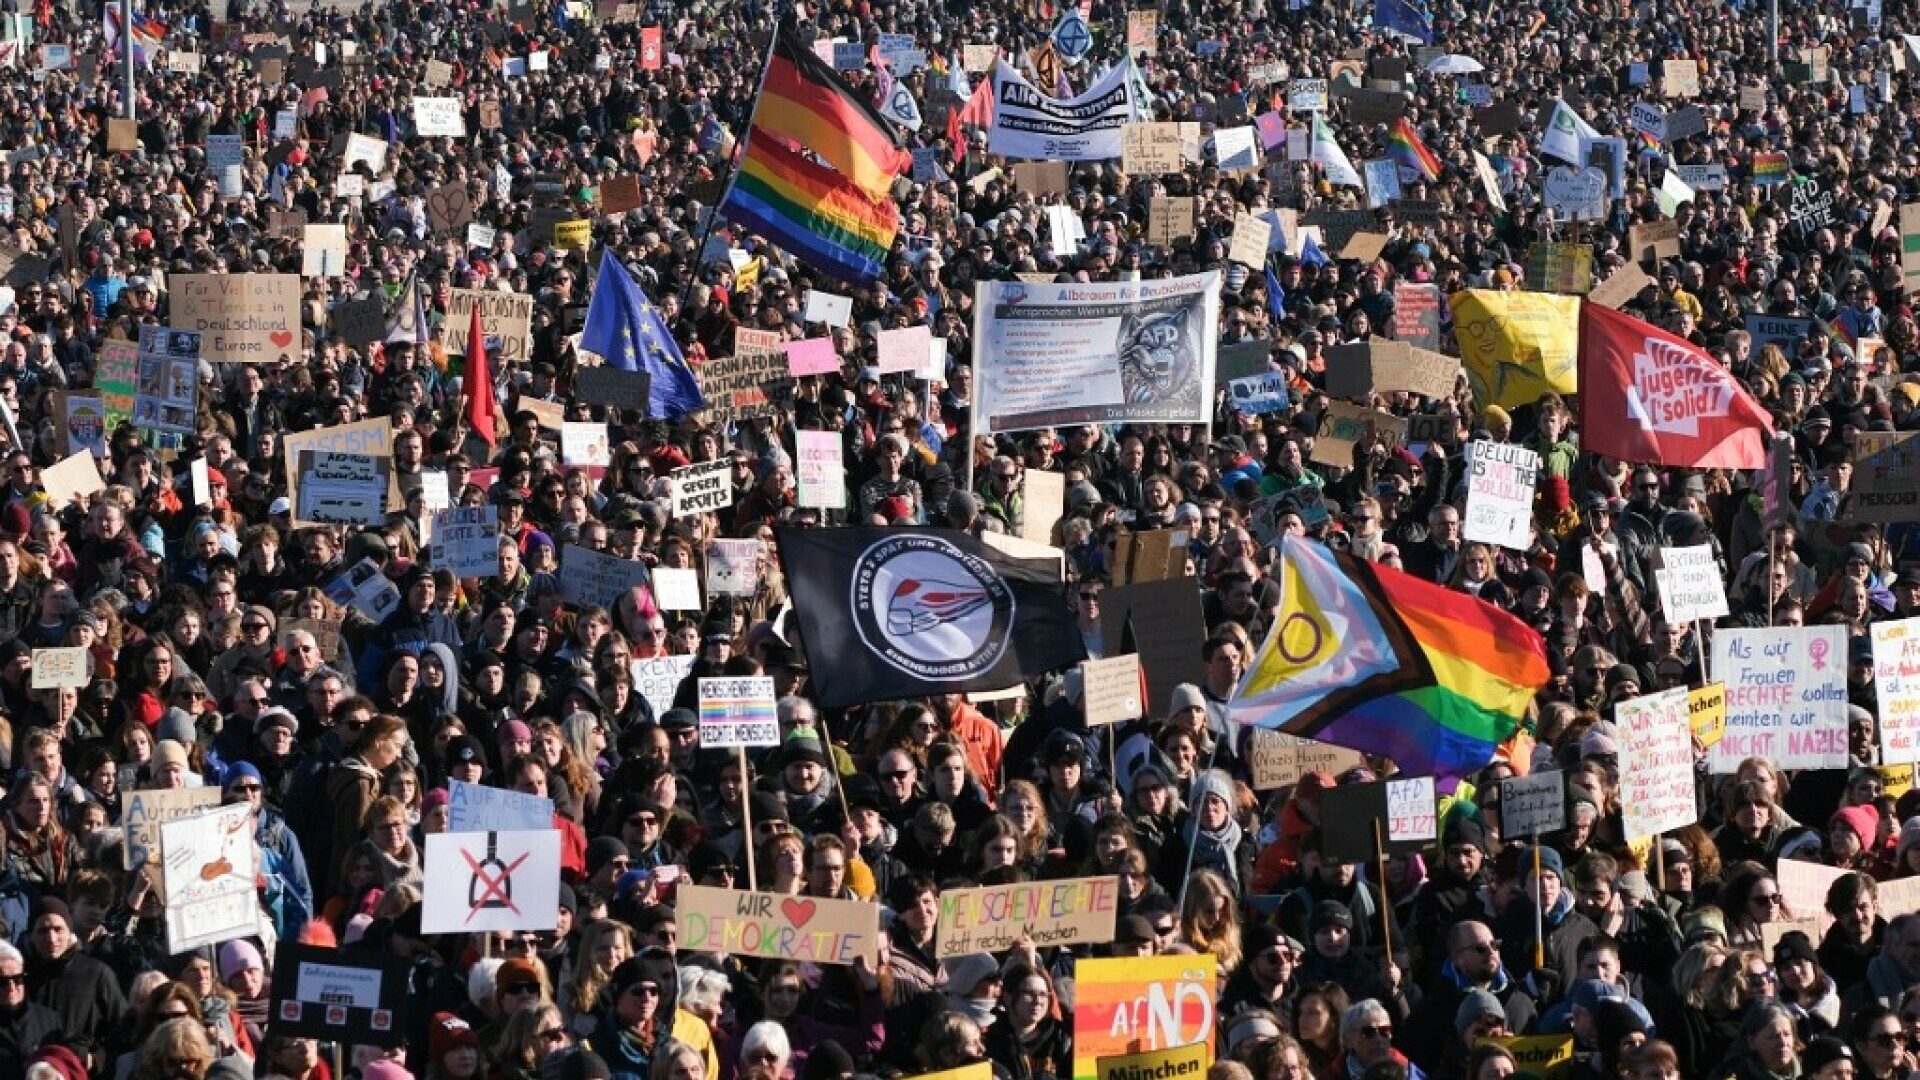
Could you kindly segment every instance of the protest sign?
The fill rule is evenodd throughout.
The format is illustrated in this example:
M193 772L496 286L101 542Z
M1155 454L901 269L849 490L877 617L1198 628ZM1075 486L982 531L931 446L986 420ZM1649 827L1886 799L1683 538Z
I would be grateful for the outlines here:
M757 592L759 585L759 564L767 550L757 538L718 538L708 543L706 581L708 592L713 595L752 596Z
M841 362L830 337L819 337L784 342L781 347L787 358L789 372L796 378L813 375L830 374L840 371Z
M734 491L731 481L731 459L724 457L712 461L697 463L674 471L670 477L672 495L671 510L672 516L678 518L727 508L733 504Z
M391 458L386 456L305 450L300 452L300 477L295 516L304 522L378 526L385 524Z
M867 902L779 895L771 893L682 885L677 888L675 904L679 921L680 949L690 953L713 952L827 965L849 965L859 958L876 959L879 905Z
M1903 432L1877 444L1879 448L1857 459L1850 491L1851 495L1847 515L1852 520L1871 522L1898 522L1911 520L1920 513L1920 441L1910 432Z
M781 740L776 714L774 687L772 677L746 677L742 678L700 678L699 683L699 703L700 743L703 748L755 747L777 746Z
M1023 282L979 282L975 354L980 368L974 416L982 432L1000 433L1070 423L1202 423L1210 419L1219 319L1219 271L1142 283L1034 284Z
M650 402L650 378L647 373L603 366L578 368L574 377L574 396L585 402L619 408L646 410Z
M1322 415L1310 457L1314 461L1339 467L1351 467L1356 444L1373 436L1378 436L1390 447L1404 445L1408 425L1404 419L1384 410L1367 408L1347 402L1335 400L1329 402Z
M1726 730L1727 718L1726 694L1724 684L1715 682L1690 690L1689 695L1689 716L1692 736L1704 747L1711 748L1722 738Z
M194 332L150 324L141 327L134 401L134 422L140 426L168 432L185 433L192 429L198 396L198 368L202 353L202 336Z
M552 828L554 811L553 799L501 788L448 779L450 815L446 832L458 833L487 832L539 831Z
M989 133L989 152L1005 157L1056 163L1106 160L1122 156L1122 131L1140 112L1127 83L1133 70L1130 64L1119 65L1077 97L1058 100L1038 90L1003 60L996 62L992 76L994 108Z
M65 411L58 430L65 438L66 444L61 451L63 456L78 452L88 453L98 460L108 457L107 445L108 425L106 405L103 396L92 394L66 393L64 397Z
M1149 218L1146 239L1149 244L1163 248L1170 248L1175 244L1193 236L1196 210L1196 198L1188 196L1163 196L1154 198L1149 205Z
M316 521L300 519L296 514L300 503L299 489L302 458L308 451L359 455L390 456L393 442L392 423L388 417L348 424L283 434L283 447L287 460L287 480L290 498L296 510L295 527L302 528L320 524Z
M1040 947L1106 943L1113 939L1119 899L1118 878L1104 876L1019 883L992 887L948 889L940 894L935 956L941 959L973 953L1000 953L1015 946L1024 936Z
M672 708L679 687L686 677L696 656L692 654L634 659L629 662L635 692L645 698L652 707L655 715L659 717Z
M1357 751L1272 730L1253 728L1243 732L1242 749L1248 751L1253 786L1256 791L1267 792L1292 784L1308 772L1324 772L1336 776L1352 768L1366 764L1364 755Z
M1325 350L1327 391L1329 395L1364 402L1373 394L1409 392L1437 398L1449 397L1454 391L1459 369L1459 360L1404 342L1375 337L1366 341L1335 345Z
M489 358L504 366L527 363L533 304L533 297L528 294L454 288L449 291L448 311L440 329L444 347L449 355L466 355L474 308L479 307L485 343L490 352L497 346L500 355Z
M1559 770L1550 770L1503 779L1500 783L1499 817L1502 835L1510 837L1537 836L1559 830L1565 826L1564 773Z
M596 421L561 421L559 427L561 438L561 461L568 466L591 466L606 467L611 463L607 424ZM556 405L555 412L562 408Z
M122 812L121 823L126 832L125 869L145 867L157 892L162 888L160 851L161 839L159 831L161 825L219 806L222 800L221 789L214 787L121 791Z
M1089 727L1123 722L1140 718L1142 714L1141 674L1139 657L1135 654L1123 654L1100 659L1089 659L1081 663L1082 706L1085 722Z
M1874 685L1877 695L1881 752L1884 765L1912 764L1920 760L1920 617L1871 623L1874 664ZM36 650L36 676L38 669L38 654Z
M396 608L400 599L397 585L381 571L380 566L369 557L363 559L325 585L323 591L327 597L342 607L351 606L377 624Z
M258 856L252 806L242 804L211 809L160 824L159 831L166 941L173 954L237 938L257 935L262 917L257 896Z
M841 327L846 326L852 315L852 297L816 288L807 289L803 315L804 321L819 322L831 327Z
M778 411L777 393L780 387L792 385L786 355L779 350L763 353L751 353L738 349L733 357L710 357L700 370L700 381L710 410L718 417L736 421L772 415Z
M557 922L561 860L561 833L555 828L537 830L450 832L426 836L424 859L424 895L421 906L421 930L427 934L553 929Z
M1512 1036L1483 1040L1505 1047L1514 1057L1524 1075L1541 1080L1562 1080L1575 1062L1575 1040L1572 1034L1557 1035Z
M1833 922L1833 916L1825 910L1825 902L1828 891L1834 881L1850 871L1799 859L1780 859L1777 864L1775 876L1785 909L1781 914L1790 919L1812 918L1817 921L1818 932L1812 938L1819 941Z
M842 509L846 508L847 486L843 462L843 447L839 433L829 431L801 430L797 433L796 459L798 504L803 507L826 509Z
M1623 701L1616 706L1622 810L1626 837L1630 840L1657 835L1695 822L1696 814L1688 691L1683 686Z
M1490 543L1524 552L1530 545L1534 489L1540 466L1540 456L1533 451L1510 444L1481 440L1470 443L1468 449L1468 494L1463 533L1466 540Z
M630 589L648 584L648 568L645 563L569 544L564 547L559 578L568 601L581 604L594 603L610 608Z
M699 571L689 568L655 567L652 572L652 591L659 608L664 611L700 611L705 608L701 598Z
M930 326L920 325L899 329L882 330L877 337L877 365L882 374L906 372L911 373L925 367L932 335Z
M1393 326L1395 338L1417 348L1438 352L1442 346L1441 335L1440 302L1438 286L1432 284L1412 283L1400 283L1395 286Z
M1329 858L1345 862L1371 862L1384 850L1389 853L1416 851L1432 837L1436 806L1432 776L1402 780L1344 784L1322 794L1323 853Z
M436 138L440 137L463 139L467 136L460 99L453 97L433 97L415 96L412 100L412 112L416 133L423 138Z
M1725 617L1729 612L1719 561L1711 544L1683 548L1661 547L1660 552L1661 565L1655 570L1661 605L1669 624Z
M31 652L30 689L41 690L68 687L85 687L92 679L92 668L89 651L84 647L35 648Z
M332 307L328 313L328 324L333 334L353 346L362 347L383 341L388 331L386 308L384 301L378 296L370 296L363 299L343 302Z
M307 1038L393 1048L406 1044L411 1031L408 970L412 960L380 951L345 951L282 940L275 951L269 1023L273 1036Z
M346 269L348 240L346 225L334 223L307 224L302 231L302 277L324 277L340 276Z
M1021 485L1024 508L1019 527L1020 537L1041 544L1051 544L1054 526L1064 514L1065 474L1039 469L1029 469L1022 474Z
M1143 1053L1099 1058L1097 1064L1098 1080L1179 1080L1183 1078L1198 1080L1208 1072L1212 1059L1212 1049L1205 1041L1185 1046Z
M1727 725L1724 737L1709 752L1710 773L1732 774L1747 757L1764 756L1783 769L1844 768L1848 765L1846 660L1847 654L1846 627L1835 625L1809 627L1756 628L1734 627L1720 629L1713 637L1712 676L1726 685Z
M290 360L300 352L302 330L300 325L302 286L299 274L176 274L169 277L170 326L200 335L200 356L210 362L261 363Z
M40 477L42 487L47 494L48 505L60 509L80 498L90 496L104 490L106 485L100 474L99 466L90 450L80 449L57 463L42 470Z
M452 507L433 514L433 566L450 570L458 578L498 577L499 573L499 531L498 506Z
M1099 1059L1197 1045L1211 1046L1216 1026L1218 961L1209 953L1147 957L1083 958L1076 961L1073 1080L1097 1080Z

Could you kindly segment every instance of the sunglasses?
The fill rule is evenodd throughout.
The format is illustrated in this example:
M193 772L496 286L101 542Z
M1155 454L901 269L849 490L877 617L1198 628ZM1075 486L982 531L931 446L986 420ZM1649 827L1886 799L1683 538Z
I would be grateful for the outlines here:
M539 993L539 985L535 982L521 982L504 986L500 989L504 995L530 995Z

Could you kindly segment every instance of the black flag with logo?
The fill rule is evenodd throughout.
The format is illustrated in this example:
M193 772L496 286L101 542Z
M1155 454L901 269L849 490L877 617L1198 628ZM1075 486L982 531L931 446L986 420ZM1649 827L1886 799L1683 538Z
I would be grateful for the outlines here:
M946 529L858 527L822 529L776 527L777 543L809 663L809 682L824 708L942 693L1005 689L1044 672L1078 664L1087 656L1076 621L1066 602L1059 559L1031 560L1008 556L961 532Z

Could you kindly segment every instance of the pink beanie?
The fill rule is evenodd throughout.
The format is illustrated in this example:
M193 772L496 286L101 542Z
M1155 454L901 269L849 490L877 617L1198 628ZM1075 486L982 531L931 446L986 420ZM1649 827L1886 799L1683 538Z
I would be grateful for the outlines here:
M1829 832L1835 823L1844 822L1858 837L1863 848L1869 851L1873 850L1877 839L1879 820L1879 814L1876 808L1870 805L1860 805L1840 808L1831 816L1829 823Z
M360 1069L361 1080L414 1080L413 1075L399 1063L388 1059L383 1058L370 1061Z
M223 944L218 952L219 969L222 981L227 982L240 972L252 969L266 971L262 955L254 945L243 939L236 939Z

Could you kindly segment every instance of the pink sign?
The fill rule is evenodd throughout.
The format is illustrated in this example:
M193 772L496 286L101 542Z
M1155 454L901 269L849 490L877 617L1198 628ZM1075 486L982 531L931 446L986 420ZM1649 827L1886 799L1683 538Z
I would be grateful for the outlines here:
M787 355L791 374L797 377L808 375L833 373L840 369L840 361L830 338L814 338L786 342L782 346Z
M1265 148L1270 151L1286 145L1287 131L1284 117L1279 111L1270 111L1256 117L1255 124Z
M901 329L881 331L878 337L878 366L881 373L916 372L927 366L931 337L931 328L923 325Z

